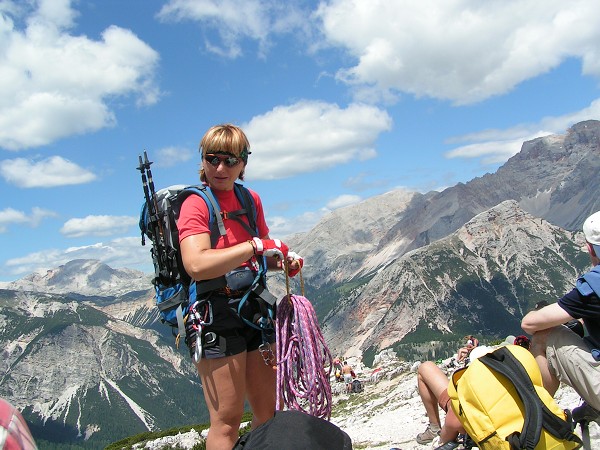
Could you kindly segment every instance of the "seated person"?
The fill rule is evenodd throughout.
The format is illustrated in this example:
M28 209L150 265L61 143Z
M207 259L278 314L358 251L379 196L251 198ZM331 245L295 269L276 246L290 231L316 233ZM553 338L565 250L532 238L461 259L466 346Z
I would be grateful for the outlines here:
M479 341L472 335L469 335L464 338L466 340L465 345L458 350L457 357L457 362L464 362L474 348L475 348L479 345Z
M544 386L551 395L555 394L561 382L571 386L589 406L600 411L600 212L597 212L586 219L583 225L583 231L586 241L586 246L594 267L577 280L576 287L566 294L555 303L544 306L528 313L523 319L521 325L524 331L533 336L530 349L536 358L541 371ZM584 337L571 326L563 326L563 324L573 324L572 319L581 319L589 335Z
M417 372L418 391L426 411L429 420L429 424L424 432L417 435L416 439L419 444L426 444L437 439L440 446L436 449L455 448L459 444L455 442L459 434L467 434L450 405L450 399L448 391L449 378L434 362L428 361L420 365ZM479 342L475 339L477 350L470 353L473 361L498 347L479 346ZM441 424L438 406L446 413L444 424Z
M425 444L431 442L438 436L440 436L440 443L445 443L454 441L460 433L465 433L465 431L449 404L450 400L447 389L449 381L447 375L434 363L430 361L426 361L420 365L417 372L418 390L429 420L429 424L424 432L417 435L416 439L419 444ZM438 406L447 413L443 426L441 425Z

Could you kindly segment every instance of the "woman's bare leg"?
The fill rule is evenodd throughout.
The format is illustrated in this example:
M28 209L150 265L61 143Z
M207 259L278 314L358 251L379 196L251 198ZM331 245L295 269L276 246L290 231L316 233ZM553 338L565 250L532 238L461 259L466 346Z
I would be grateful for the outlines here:
M246 386L246 363L247 353L243 352L237 355L214 359L202 359L197 366L202 383L206 403L210 417L210 427L206 443L206 450L214 450L231 449L239 437L239 428L244 409L244 405Z

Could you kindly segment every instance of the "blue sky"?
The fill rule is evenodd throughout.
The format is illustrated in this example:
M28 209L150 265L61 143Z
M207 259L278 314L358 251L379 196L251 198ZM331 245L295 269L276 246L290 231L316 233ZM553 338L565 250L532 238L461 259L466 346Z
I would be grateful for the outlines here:
M246 184L261 194L274 238L308 230L330 211L394 189L424 192L464 182L495 170L519 149L523 141L542 135L565 132L574 122L600 118L600 3L596 0L416 0L265 1L261 0L0 0L0 281L8 281L79 258L101 259L110 265L152 271L148 246L141 247L137 221L143 195L137 166L139 153L148 150L157 187L198 182L198 144L207 127L228 121L244 127L253 151L246 172Z

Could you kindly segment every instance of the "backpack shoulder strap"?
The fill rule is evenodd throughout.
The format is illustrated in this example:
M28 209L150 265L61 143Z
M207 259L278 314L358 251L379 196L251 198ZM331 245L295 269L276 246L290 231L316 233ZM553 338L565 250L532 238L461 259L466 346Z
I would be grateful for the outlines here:
M257 212L255 203L254 199L248 189L244 186L240 184L236 183L234 187L237 196L246 211L246 213L250 226L255 232L258 237L257 216Z
M506 438L511 443L511 449L516 444L518 449L524 449L533 450L539 441L541 434L543 417L542 402L539 398L532 382L524 367L512 354L506 347L501 347L495 351L484 355L478 359L485 365L503 375L513 383L525 409L524 420L524 424L521 433L516 432Z
M242 225L251 236L258 237L257 218L257 212L253 197L247 188L239 183L235 183L234 188L235 194L242 206L242 208L235 211L227 212L227 218L235 220ZM247 216L248 223L245 222L239 217L243 215Z
M205 201L208 207L211 220L211 241L213 248L218 239L218 235L213 238L213 222L215 223L220 236L226 236L226 231L223 220L225 213L221 211L219 204L217 200L209 187L205 185L199 186L189 186L185 188L179 193L178 200L181 204L191 193L201 196ZM257 219L257 213L255 204L252 196L246 187L238 183L234 183L234 189L235 193L242 206L241 209L227 213L226 218L234 219L239 223L253 236L258 236L258 232L256 223ZM248 225L238 216L246 215L248 221Z

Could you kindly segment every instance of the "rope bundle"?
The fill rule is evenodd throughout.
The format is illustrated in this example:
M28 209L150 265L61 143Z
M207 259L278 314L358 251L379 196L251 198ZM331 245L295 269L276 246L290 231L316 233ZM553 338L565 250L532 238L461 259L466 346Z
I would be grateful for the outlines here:
M315 312L309 300L302 296L290 294L288 285L288 295L282 299L277 308L276 319L276 341L278 366L277 375L277 390L276 409L282 409L283 405L287 408L306 412L311 415L329 420L331 415L332 401L330 378L332 367L332 357L321 332ZM301 272L300 274L301 283L303 283Z

